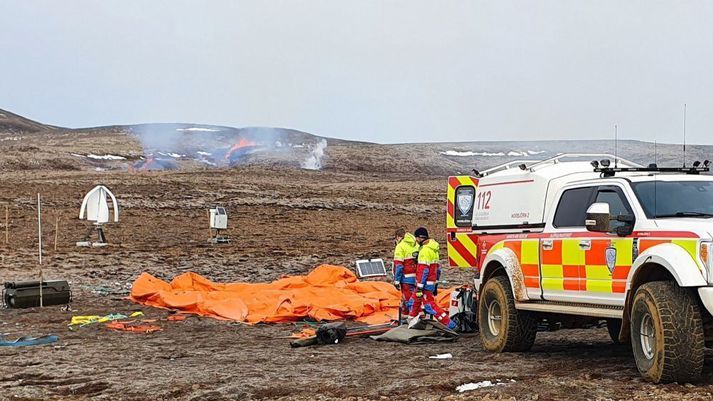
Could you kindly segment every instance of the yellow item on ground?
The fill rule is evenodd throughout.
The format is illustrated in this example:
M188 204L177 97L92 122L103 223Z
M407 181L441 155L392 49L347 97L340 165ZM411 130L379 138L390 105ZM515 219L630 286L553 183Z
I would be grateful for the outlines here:
M98 323L103 323L111 321L123 319L127 318L127 316L123 314L109 314L104 316L95 315L75 316L71 318L70 326L77 326L75 325L83 326ZM144 315L142 311L137 311L132 313L129 317L135 317Z

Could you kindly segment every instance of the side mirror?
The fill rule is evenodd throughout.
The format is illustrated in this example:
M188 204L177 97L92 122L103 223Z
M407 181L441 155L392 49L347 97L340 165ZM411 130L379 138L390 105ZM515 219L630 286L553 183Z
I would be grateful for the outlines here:
M620 216L616 216L616 221L622 222L628 224L628 225L632 225L635 223L635 219L633 215L618 215Z
M617 226L615 230L615 234L621 237L625 237L631 235L633 232L634 225L635 223L635 219L633 215L620 215L616 216L615 220L624 224Z
M588 231L599 232L610 232L610 209L608 203L593 203L588 209L586 214L585 225Z

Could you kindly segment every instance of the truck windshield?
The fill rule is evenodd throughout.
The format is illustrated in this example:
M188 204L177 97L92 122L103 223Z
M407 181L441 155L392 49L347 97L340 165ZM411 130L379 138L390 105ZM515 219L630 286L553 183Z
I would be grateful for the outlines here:
M680 217L709 218L713 217L713 181L647 181L632 184L633 189L648 218L665 218Z

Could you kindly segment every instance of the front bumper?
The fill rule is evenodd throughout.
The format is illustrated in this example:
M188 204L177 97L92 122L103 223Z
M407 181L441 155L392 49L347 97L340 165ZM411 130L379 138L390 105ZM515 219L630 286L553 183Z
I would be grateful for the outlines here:
M698 290L699 296L703 304L710 314L713 315L713 287L699 287Z

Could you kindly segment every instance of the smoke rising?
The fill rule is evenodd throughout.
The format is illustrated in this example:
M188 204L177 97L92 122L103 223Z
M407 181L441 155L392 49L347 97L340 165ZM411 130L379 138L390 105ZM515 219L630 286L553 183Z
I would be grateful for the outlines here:
M259 127L236 128L206 125L182 124L144 124L130 127L131 134L141 142L144 155L141 159L152 163L138 163L134 166L135 170L170 169L164 166L177 166L198 165L204 168L223 167L232 167L240 165L277 165L299 167L316 170L321 168L321 162L327 142L321 138L299 131L281 128Z
M322 140L313 146L310 153L306 158L302 164L302 168L310 170L320 170L322 167L322 159L324 155L327 144L326 140L322 139Z

